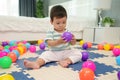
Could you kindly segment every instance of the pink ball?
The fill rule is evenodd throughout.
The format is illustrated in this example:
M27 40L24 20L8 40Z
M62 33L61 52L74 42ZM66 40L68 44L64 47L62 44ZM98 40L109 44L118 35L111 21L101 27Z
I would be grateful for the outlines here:
M119 56L120 54L120 49L118 48L114 48L112 51L114 56Z
M35 51L36 53L36 46L32 45L29 47L30 52L34 53Z
M8 55L8 53L4 51L1 51L0 54L0 58L1 58Z
M94 62L90 60L87 61L82 64L82 68L89 68L94 71L96 70L96 66Z

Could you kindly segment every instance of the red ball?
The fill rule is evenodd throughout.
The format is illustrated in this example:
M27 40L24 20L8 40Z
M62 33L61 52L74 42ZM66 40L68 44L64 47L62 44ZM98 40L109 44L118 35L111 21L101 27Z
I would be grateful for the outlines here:
M12 60L13 63L16 62L17 58L16 54L14 52L10 52L8 55Z

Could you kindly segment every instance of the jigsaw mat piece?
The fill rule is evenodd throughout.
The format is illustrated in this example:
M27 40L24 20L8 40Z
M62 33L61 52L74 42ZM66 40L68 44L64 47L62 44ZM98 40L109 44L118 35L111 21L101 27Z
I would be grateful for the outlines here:
M29 76L34 77L35 80L79 80L79 76L78 72L72 70L68 68L64 68L60 66L51 66L47 67L43 67L37 70L26 70L25 73L31 75Z
M56 63L57 62L52 62L44 65L44 66L37 70L26 69L23 64L24 59L31 60L31 61L35 61L38 57L43 51L42 51L37 48L37 52L36 53L32 53L28 51L28 52L23 55L21 55L17 61L15 62L17 63L12 64L10 68L8 69L4 69L0 68L0 75L7 73L11 73L14 76L15 80L79 80L79 76L78 72L81 70L83 62L82 61L71 65L67 68L63 68ZM84 50L80 47L82 46L76 45L78 46L74 46L74 48L80 49L81 53L83 51L88 51L89 53L89 60L95 61L94 62L96 66L95 76L95 80L118 80L117 77L117 73L120 69L120 66L117 65L115 59L115 58L112 53L112 51L98 50L97 49L96 45L93 45L92 48L86 49L88 50Z

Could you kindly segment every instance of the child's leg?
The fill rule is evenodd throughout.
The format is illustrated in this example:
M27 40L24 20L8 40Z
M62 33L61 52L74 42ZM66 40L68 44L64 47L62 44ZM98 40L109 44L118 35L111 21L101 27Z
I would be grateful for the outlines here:
M71 64L72 64L72 61L68 58L67 58L64 60L59 61L59 63L61 66L66 68L67 67Z
M26 60L24 60L24 66L27 68L38 69L43 65L45 64L45 61L41 58L39 58L34 62Z
M75 49L76 50L67 50L62 53L64 54L63 57L64 59L60 61L59 60L59 64L63 67L67 67L71 64L73 64L81 60L82 56L81 52L79 50Z

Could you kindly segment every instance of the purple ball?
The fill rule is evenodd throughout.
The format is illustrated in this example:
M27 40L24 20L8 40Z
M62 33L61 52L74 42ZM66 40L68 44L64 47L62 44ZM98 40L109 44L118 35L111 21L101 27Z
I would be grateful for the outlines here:
M87 60L89 57L89 52L82 52L82 61L87 61Z
M86 43L85 42L82 46L82 48L86 50L88 48L88 44Z
M117 74L118 80L120 80L120 72L119 70Z
M67 40L65 41L70 42L72 39L72 34L69 32L64 32L62 36L64 40Z
M45 48L45 43L41 43L39 47L40 47L41 50L44 50Z
M4 41L3 43L2 41L2 46L4 46L8 45L8 42Z

